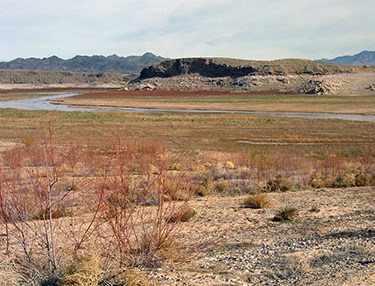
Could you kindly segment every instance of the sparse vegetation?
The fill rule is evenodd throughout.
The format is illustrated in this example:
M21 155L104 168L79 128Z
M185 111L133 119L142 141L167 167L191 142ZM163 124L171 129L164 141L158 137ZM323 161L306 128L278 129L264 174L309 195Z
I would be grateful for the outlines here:
M292 207L286 207L277 211L273 219L271 220L279 222L288 221L294 221L298 216L298 211L296 208Z
M371 242L370 212L373 188L375 171L374 124L369 122L344 122L337 120L308 120L236 115L164 114L72 113L0 110L0 141L16 143L0 148L0 285L70 285L151 285L154 278L160 286L164 283L201 285L200 277L210 280L208 273L218 271L215 283L246 283L251 280L257 285L261 276L267 283L275 279L284 282L301 274L296 267L278 269L291 251L309 250L311 257L315 255L309 245L317 245L323 249L338 236L350 244L366 239ZM205 255L172 265L178 269L191 268L188 273L201 273L195 276L187 274L196 284L183 277L180 270L169 272L168 262L180 259L186 253L193 255L202 250ZM309 273L303 273L304 283L324 267L315 263ZM360 261L360 255L347 251L350 261ZM232 267L237 277L222 271L222 267ZM297 221L289 224L271 223L273 212L275 221ZM295 207L270 210L280 204ZM269 266L265 261L277 258L278 263ZM343 192L332 188L354 187ZM337 234L337 220L344 232ZM259 275L252 271L257 267L262 269ZM240 203L242 207L258 209L254 211L239 208Z
M258 209L265 208L269 208L273 207L274 204L272 200L265 194L256 194L254 195L250 195L245 198L242 203L242 206L246 208Z

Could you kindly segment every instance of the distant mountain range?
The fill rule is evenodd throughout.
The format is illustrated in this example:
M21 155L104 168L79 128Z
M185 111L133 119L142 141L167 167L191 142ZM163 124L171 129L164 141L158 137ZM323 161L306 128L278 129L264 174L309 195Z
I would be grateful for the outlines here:
M89 56L82 56L78 55L70 59L65 60L55 56L40 59L38 58L18 58L9 62L0 62L0 69L7 70L31 70L54 71L65 71L88 72L119 72L127 74L139 74L143 68L158 62L165 60L166 59L148 52L141 56L133 56L123 57L115 55L107 56L107 57L99 55Z
M347 55L348 56L340 56L333 59L322 59L316 61L342 65L353 66L365 66L363 65L371 66L375 66L375 51L363 51L359 53L351 56Z

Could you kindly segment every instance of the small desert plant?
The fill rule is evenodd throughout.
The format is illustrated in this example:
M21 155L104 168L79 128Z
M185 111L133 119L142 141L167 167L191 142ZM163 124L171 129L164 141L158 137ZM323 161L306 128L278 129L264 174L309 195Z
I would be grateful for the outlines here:
M6 259L0 262L0 286L16 286L20 285L23 278L19 270L14 262L7 259Z
M61 204L58 204L44 210L41 210L38 214L37 212L36 216L33 218L39 220L45 220L50 214L53 219L64 217L71 216L74 214L72 210L72 209L67 208L66 206Z
M115 286L149 286L150 284L148 280L146 275L142 271L137 268L133 268L129 269L126 269L114 277L113 281L110 281L110 285Z
M191 183L190 188L192 193L201 196L206 196L212 193L212 178L207 175L204 175L196 177L195 182L193 182Z
M274 179L272 179L268 180L267 184L270 191L272 192L279 191L284 192L293 190L292 189L292 185L289 180L285 178L280 175L279 175Z
M167 180L166 185L165 196L165 200L170 201L175 200L182 201L186 201L190 199L192 195L190 191L184 189L181 178L176 178L178 179L171 179Z
M255 193L260 193L269 192L268 185L267 186L266 182L262 181L259 181L257 182L253 185L252 190Z
M25 155L24 152L25 151L21 148L13 148L15 149L8 150L3 153L3 160L6 165L13 169L16 168L20 167L23 163Z
M167 222L172 223L182 222L186 222L190 220L196 213L196 211L188 205L187 205L179 211L174 213L168 218L167 217Z
M103 272L100 267L100 257L96 251L92 247L88 251L77 257L75 261L70 266L59 282L59 286L77 286L98 285L102 278Z
M336 178L331 175L322 176L322 175L318 173L314 173L311 177L310 181L310 185L314 188L323 188L325 187L330 188L334 187L336 182Z
M219 193L222 193L228 191L229 187L228 182L225 180L221 179L217 181L215 185L215 191Z
M324 175L319 172L315 172L311 175L310 184L313 188L321 188L325 187L330 188L342 188L360 186L365 186L369 184L370 180L370 176L366 174L364 170L360 169L353 169L355 170L343 171L339 174L335 176L329 175Z
M281 209L278 211L277 212L272 220L281 222L284 221L292 221L296 219L298 215L298 211L296 208L292 207L286 207L282 209Z
M234 163L230 161L228 161L225 163L225 167L228 169L234 169L235 167Z
M269 179L268 181L264 182L260 181L256 183L253 187L254 192L258 193L259 192L282 192L291 191L292 189L292 185L288 179L283 177L279 175L275 178Z
M267 195L263 194L257 194L253 195L250 195L245 198L242 202L242 206L245 208L259 209L264 208L269 208L273 206L273 202L271 201Z

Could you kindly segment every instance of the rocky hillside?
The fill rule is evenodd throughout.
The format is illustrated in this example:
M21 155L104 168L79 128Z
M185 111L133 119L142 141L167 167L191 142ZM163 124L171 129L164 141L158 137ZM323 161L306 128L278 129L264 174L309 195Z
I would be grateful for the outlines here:
M21 70L33 70L56 71L66 71L89 72L119 72L129 74L139 74L143 68L155 63L165 60L165 58L150 53L146 53L141 56L134 56L122 57L115 55L106 57L104 56L76 56L73 58L65 60L55 56L40 59L36 58L27 58L29 59L20 58L7 62L0 62L0 69Z
M350 66L365 66L363 65L371 66L375 66L375 51L363 51L359 53L351 56L340 56L333 59L323 59L317 60L320 62L330 63L334 64Z
M220 58L185 58L181 59L175 59L163 61L152 65L142 70L140 75L140 79L144 79L157 77L164 78L191 74L198 75L205 77L228 77L235 78L252 75L284 75L295 74L324 75L351 72L351 68L325 63L321 63L307 60L295 59L287 59L271 61L253 61L232 59Z

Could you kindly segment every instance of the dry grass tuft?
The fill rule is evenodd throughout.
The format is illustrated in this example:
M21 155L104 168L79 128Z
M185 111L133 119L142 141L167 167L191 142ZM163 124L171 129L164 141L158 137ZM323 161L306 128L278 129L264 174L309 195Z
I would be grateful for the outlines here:
M294 221L298 216L298 211L296 208L290 207L285 207L277 212L272 220L275 221L281 222L284 221Z
M22 274L21 276L20 271L17 270L17 268L16 264L11 261L7 260L4 260L0 262L0 286L16 286L20 285L23 279Z
M225 165L224 166L228 169L234 169L235 167L234 163L230 161L226 161Z
M133 268L131 269L127 269L122 272L115 277L114 282L110 285L117 286L147 286L151 285L148 280L147 276L142 271L137 268Z
M255 193L266 192L285 192L290 191L294 188L293 187L291 183L287 178L283 177L279 175L275 178L269 179L267 182L259 181L253 186L253 190Z
M79 286L98 285L102 278L103 272L100 267L100 257L98 253L91 247L87 252L83 254L79 257L74 262L67 270L60 281L59 286Z
M352 170L343 171L338 174L334 176L325 174L318 172L313 173L310 179L310 185L314 188L343 188L359 186L365 186L370 184L371 180L371 176L361 169L354 169Z
M229 189L229 185L227 180L221 179L217 181L215 185L215 191L219 193L223 193L228 191Z
M190 220L196 213L196 211L188 205L187 204L184 208L177 212L171 215L167 220L168 224L169 223L186 222Z
M273 207L274 204L272 200L270 200L268 196L264 194L256 194L254 195L250 195L245 198L242 202L242 206L245 208L259 209L264 208L269 208Z

